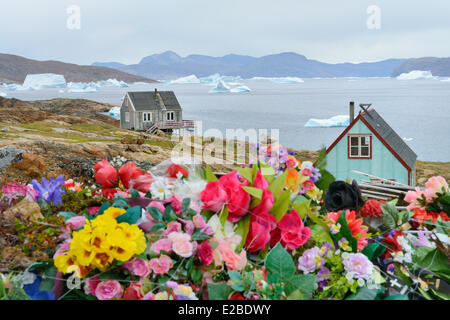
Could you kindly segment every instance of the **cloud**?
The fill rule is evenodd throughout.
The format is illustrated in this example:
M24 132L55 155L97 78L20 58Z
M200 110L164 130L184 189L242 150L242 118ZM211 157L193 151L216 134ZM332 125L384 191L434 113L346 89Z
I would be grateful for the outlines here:
M286 51L294 51L305 55L309 58L330 62L350 62L372 61L393 57L450 56L450 44L447 40L450 28L450 2L434 0L414 4L406 0L350 0L338 2L334 0L306 1L292 0L230 0L226 1L206 0L125 1L107 0L43 0L37 1L23 0L1 3L2 18L0 22L0 52L16 54L37 59L52 59L85 64L89 64L95 61L119 61L125 63L137 63L143 57L153 53L172 50L184 55L193 53L220 56L231 53L259 56ZM66 8L74 3L81 8L81 30L69 30L66 26L67 15ZM368 5L377 4L381 10L381 30L369 30L366 25Z

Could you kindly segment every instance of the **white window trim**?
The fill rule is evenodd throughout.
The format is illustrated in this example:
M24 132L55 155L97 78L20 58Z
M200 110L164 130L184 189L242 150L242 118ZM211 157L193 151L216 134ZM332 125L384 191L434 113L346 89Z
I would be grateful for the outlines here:
M166 112L166 121L175 121L175 112L173 111L170 111ZM169 115L172 114L172 119L169 119Z
M348 158L352 159L353 158L357 158L355 159L362 158L366 158L370 159L372 156L372 142L371 144L372 135L370 134L349 134L348 143L349 144L348 149ZM358 146L357 144L358 150L358 154L356 155L352 155L351 151L352 147L356 147L351 144L352 137L357 137L358 139ZM368 155L362 155L361 149L362 145L362 139L364 138L368 138L369 140L367 145L368 147Z
M142 116L143 122L152 122L152 112L143 112ZM147 119L145 116L145 115L147 115ZM149 118L148 116L149 114L150 116Z

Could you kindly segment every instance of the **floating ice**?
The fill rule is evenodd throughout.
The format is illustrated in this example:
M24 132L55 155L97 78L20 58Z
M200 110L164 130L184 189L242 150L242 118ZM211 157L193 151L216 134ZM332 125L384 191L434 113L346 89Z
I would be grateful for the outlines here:
M101 87L107 86L110 87L123 87L121 88L129 87L129 86L126 82L117 80L118 79L110 79L106 80L98 81L96 84Z
M25 79L22 88L31 88L35 90L50 88L66 88L66 82L64 76L57 74L47 73L45 74L28 74Z
M30 87L26 88L21 85L14 83L10 84L2 84L2 88L8 91L19 91L28 90L32 90L34 89Z
M8 95L6 93L2 92L0 92L0 97L5 97Z
M450 82L450 78L446 78L444 79L439 80L442 82Z
M403 140L407 142L414 140L412 139L414 138L409 138L403 137Z
M168 84L195 84L200 83L200 80L194 75L190 75L188 76L179 78L175 80L169 81Z
M305 125L305 127L345 127L349 125L349 116L347 115L339 115L326 119L310 119Z
M397 78L399 80L408 80L427 79L433 79L434 77L430 71L415 70L408 73L404 73L400 74Z
M252 90L246 86L241 86L233 88L232 88L226 83L222 80L219 80L216 86L209 91L209 93L229 93L248 92Z
M97 83L93 82L88 83L74 82L69 82L67 85L69 94L70 93L84 93L97 92L99 86Z
M267 80L273 83L284 84L293 84L302 83L304 82L303 79L296 77L254 77L249 80Z
M120 117L120 111L121 107L112 107L109 111L108 113L109 115L117 118L118 117Z
M206 77L203 77L199 79L202 84L211 85L216 85L219 81L222 78L220 74L217 73Z

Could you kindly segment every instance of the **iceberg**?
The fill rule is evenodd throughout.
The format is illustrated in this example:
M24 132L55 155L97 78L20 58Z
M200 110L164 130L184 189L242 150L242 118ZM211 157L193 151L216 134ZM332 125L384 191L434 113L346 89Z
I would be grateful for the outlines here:
M339 115L326 119L309 119L305 125L305 127L347 127L349 124L349 116L347 115Z
M203 77L199 79L202 84L209 85L216 85L222 78L220 74L217 73L206 77Z
M190 75L188 76L179 78L175 80L169 81L168 84L195 84L200 83L200 80L194 75Z
M441 79L441 82L450 82L450 78L444 78L446 79Z
M430 71L415 70L408 73L404 73L400 74L397 78L399 80L408 80L427 79L433 79L435 78Z
M69 94L70 93L84 93L97 92L99 86L97 83L93 82L87 83L73 82L69 82L67 85Z
M51 88L66 88L66 82L64 76L57 74L47 73L45 74L28 74L25 79L22 87L26 89L30 88L34 90L37 90Z
M2 88L8 91L21 91L28 90L32 90L34 89L30 87L26 88L21 85L14 83L10 84L2 84Z
M6 93L2 92L0 92L0 97L5 97L8 95Z
M126 83L127 82L116 80L118 79L107 79L109 80L104 80L96 82L97 86L102 87L106 86L109 87L118 87L125 88L130 86Z
M109 115L115 118L120 119L120 111L121 107L113 107L109 110L108 115Z
M273 83L282 84L296 84L305 82L303 80L303 79L296 77L254 77L249 80L267 80Z
M222 80L219 80L216 86L209 91L209 93L234 93L245 92L249 92L252 90L246 86L241 86L233 88L232 88L226 83Z
M414 138L409 138L403 137L403 140L406 142L412 141L413 139Z

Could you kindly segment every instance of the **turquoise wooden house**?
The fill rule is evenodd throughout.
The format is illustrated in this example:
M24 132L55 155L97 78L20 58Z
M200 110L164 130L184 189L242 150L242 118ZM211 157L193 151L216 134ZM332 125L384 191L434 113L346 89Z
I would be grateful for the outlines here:
M354 170L407 185L411 186L415 186L416 176L416 162L417 156L404 141L383 119L373 108L368 109L363 107L366 105L360 105L363 110L354 119L354 103L350 102L350 124L326 151L327 155L327 170L333 174L337 180L355 179L358 183L367 178L351 171Z

